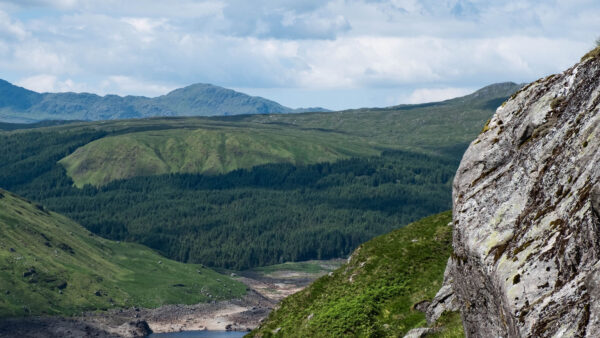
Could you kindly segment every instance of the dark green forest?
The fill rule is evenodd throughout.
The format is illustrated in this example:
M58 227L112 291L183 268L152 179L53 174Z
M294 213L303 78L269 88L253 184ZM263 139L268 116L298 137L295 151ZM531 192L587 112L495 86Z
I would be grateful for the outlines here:
M451 180L458 164L457 155L450 158L396 151L386 151L378 157L348 159L336 162L302 166L287 164L271 164L231 172L223 175L175 174L135 178L116 181L100 188L86 186L82 189L74 188L71 180L57 161L78 147L95 139L106 136L108 132L85 129L71 132L28 132L0 135L0 186L43 204L49 209L65 214L99 235L116 240L140 242L176 260L234 269L241 269L289 261L343 257L367 240L430 214L449 209L451 204Z

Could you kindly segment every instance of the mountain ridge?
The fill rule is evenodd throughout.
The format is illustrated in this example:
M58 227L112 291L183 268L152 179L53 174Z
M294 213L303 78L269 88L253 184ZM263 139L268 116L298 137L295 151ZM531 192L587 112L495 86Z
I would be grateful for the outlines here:
M436 102L428 102L417 104L402 104L385 108L383 109L398 108L416 106L424 106L429 105L449 103L458 101L475 100L482 98L487 99L490 97L508 97L514 94L516 88L521 88L525 85L524 83L518 84L514 82L509 81L505 82L494 83L483 87L469 94Z
M257 96L252 96L226 88L206 83L198 83L176 89L166 94L155 97L135 96L131 95L123 96L108 94L103 96L91 93L77 93L73 92L55 93L40 93L17 86L7 81L0 79L0 121L17 123L30 122L38 122L42 120L104 120L169 116L219 116L249 114L296 113L310 111L317 111L324 112L329 110L320 107L295 109L284 106L274 101Z

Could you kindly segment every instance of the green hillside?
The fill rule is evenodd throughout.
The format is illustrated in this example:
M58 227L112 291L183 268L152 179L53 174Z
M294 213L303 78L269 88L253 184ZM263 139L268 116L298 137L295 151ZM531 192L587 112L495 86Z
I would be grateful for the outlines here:
M228 118L198 119L158 119L82 124L75 128L89 127L102 130L117 132L118 136L108 136L87 144L60 161L78 187L87 184L102 185L116 179L171 173L225 173L236 169L271 163L290 163L297 165L331 161L356 156L368 156L378 154L384 149L398 149L429 153L458 155L477 134L483 124L491 115L496 107L520 86L506 83L486 87L475 93L464 97L437 103L401 106L379 109L367 109L329 113L312 113L288 115L250 115Z
M490 118L498 106L523 86L510 82L491 85L466 96L439 102L411 105L403 105L384 108L368 108L328 113L312 113L288 115L260 115L239 117L243 121L250 121L257 123L283 125L293 128L327 130L362 138L382 147L422 152L450 153L458 146L466 146L477 136L485 122Z
M60 161L77 186L87 184L102 185L116 179L171 173L225 173L236 169L269 163L291 163L297 165L330 161L356 156L368 156L378 154L384 149L397 149L457 156L477 134L498 105L520 87L516 84L506 83L486 87L475 93L464 97L437 103L401 106L378 109L367 109L329 113L313 113L286 115L249 115L227 118L197 119L157 119L119 122L106 122L80 125L102 130L115 130L122 135L105 137L84 146ZM126 131L125 126L136 129L149 128L153 131Z
M452 229L448 224L452 219L450 211L428 217L385 235L373 239L363 244L352 254L348 264L343 265L332 273L319 279L302 291L284 299L279 309L273 311L261 326L248 335L255 337L401 337L412 328L427 326L424 314L412 308L414 304L424 300L431 300L441 286L446 262L452 251ZM433 336L441 337L463 337L462 324L458 313L447 313L436 324L440 331Z
M74 314L80 311L134 306L155 307L165 304L191 304L213 300L237 297L245 293L245 286L200 265L183 264L167 259L140 245L116 242L99 238L64 216L49 211L40 205L24 200L4 190L0 190L0 317L49 314Z
M197 129L172 129L129 133L122 135L101 138L85 145L60 161L77 186L81 187L85 184L102 185L117 179L172 173L197 173L218 174L269 163L288 163L299 165L322 162L329 162L347 157L377 155L379 151L358 140L343 135L314 131L287 131L282 128L266 128L259 126L252 128L242 128L234 126L213 126L208 124Z

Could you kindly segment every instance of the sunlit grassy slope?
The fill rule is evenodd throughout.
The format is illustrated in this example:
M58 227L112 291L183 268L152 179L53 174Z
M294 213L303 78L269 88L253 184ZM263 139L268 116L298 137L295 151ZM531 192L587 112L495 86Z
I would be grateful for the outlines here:
M122 135L101 138L82 147L60 161L78 187L87 183L99 186L116 179L171 173L202 173L219 174L242 168L250 168L257 165L272 163L290 163L298 165L332 161L347 157L375 155L380 152L374 147L342 134L311 131L283 130L279 128L256 126L248 128L233 126L214 126L208 124L196 129L183 129L177 128L162 130L129 133Z
M451 243L451 212L447 212L428 217L385 235L377 237L361 245L352 255L348 264L342 266L331 274L320 278L304 290L283 300L279 309L271 313L267 320L249 335L255 337L356 337L401 337L412 328L427 326L424 314L411 308L413 305L423 300L431 300L441 285L446 262L452 250ZM460 317L456 314L448 313L439 321L440 331L437 336L442 337L459 337L463 335Z
M171 303L188 304L237 297L245 293L245 286L200 265L184 264L169 260L140 245L110 241L95 236L69 219L0 189L0 317L47 314L73 314L85 310L107 309L113 307L131 306L154 307Z
M250 115L216 118L187 118L111 121L77 124L47 129L53 131L91 128L108 132L107 136L83 146L60 161L78 187L85 184L102 185L116 179L171 173L225 173L236 169L271 163L308 164L357 156L369 156L378 154L384 149L397 149L418 152L444 154L458 157L501 103L520 87L512 82L486 87L471 95L442 102L417 105L406 105L377 109L363 109L338 112L272 115Z
M432 153L445 153L460 152L477 134L484 123L501 103L521 86L513 83L504 83L486 87L470 95L441 102L417 105L406 105L377 109L363 109L329 113L313 113L286 115L250 115L234 117L203 119L155 119L121 122L104 122L81 125L104 130L118 130L122 135L117 137L109 136L86 145L61 161L76 184L80 186L86 183L98 185L120 178L178 172L220 173L261 164L281 162L303 164L330 161L353 156L365 156L377 154L383 149L396 149ZM152 132L135 132L145 128ZM126 128L133 128L129 134Z

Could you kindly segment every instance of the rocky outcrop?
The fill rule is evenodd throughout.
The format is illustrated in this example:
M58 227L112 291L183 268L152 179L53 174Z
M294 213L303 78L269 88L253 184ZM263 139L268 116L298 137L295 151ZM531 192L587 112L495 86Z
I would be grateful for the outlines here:
M591 56L561 74L553 75L530 84L517 93L500 108L466 152L455 178L453 190L454 252L449 267L451 289L459 299L466 335L472 337L555 337L578 336L598 337L600 333L600 153L600 58Z
M445 312L453 312L459 310L459 303L453 288L453 277L452 272L454 271L455 265L454 261L451 257L448 261L444 276L443 285L438 292L425 311L428 325L433 325L440 317Z

